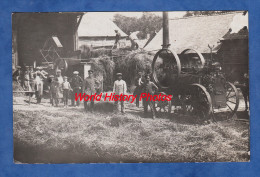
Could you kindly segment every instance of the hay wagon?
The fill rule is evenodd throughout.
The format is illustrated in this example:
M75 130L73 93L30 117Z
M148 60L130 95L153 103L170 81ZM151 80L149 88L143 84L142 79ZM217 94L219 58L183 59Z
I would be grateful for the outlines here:
M166 112L170 115L174 113L189 115L204 119L214 118L214 115L220 114L226 118L230 118L233 117L237 110L239 105L238 91L234 85L226 80L225 75L221 69L220 63L216 62L206 62L201 53L193 49L186 49L179 55L167 48L160 49L154 57L152 64L152 74L154 82L160 87L159 92L163 94L172 95L173 97L172 101L162 102L156 102L156 108L158 112Z

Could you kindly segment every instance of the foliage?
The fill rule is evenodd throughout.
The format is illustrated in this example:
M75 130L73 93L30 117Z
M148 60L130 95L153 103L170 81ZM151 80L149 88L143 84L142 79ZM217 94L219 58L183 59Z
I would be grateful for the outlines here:
M114 21L120 29L126 33L126 34L130 34L130 32L140 31L140 33L138 35L139 38L142 39L146 38L147 34L152 34L156 31L159 31L162 27L162 17L156 16L156 15L149 12L144 12L142 16L140 18L134 17L128 17L118 14L117 13L114 17Z
M227 13L232 11L187 11L185 15L183 16L185 17L194 16L207 15L222 14Z

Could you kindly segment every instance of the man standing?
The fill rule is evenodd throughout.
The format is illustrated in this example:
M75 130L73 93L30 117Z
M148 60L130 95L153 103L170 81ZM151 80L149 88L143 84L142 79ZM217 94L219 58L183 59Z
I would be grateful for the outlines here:
M38 70L36 73L35 81L34 79L35 85L35 94L37 101L38 104L42 102L41 101L43 93L43 82L41 78L41 74Z
M134 32L130 32L129 38L131 42L131 50L134 50L139 48L139 46L137 42L138 39L137 34L138 33L140 32L138 31Z
M67 76L64 76L64 81L62 85L63 92L64 106L65 107L67 108L68 105L69 93L72 89L71 88L70 84L67 80Z
M96 92L96 88L99 88L100 86L100 85L99 81L95 78L94 79L93 72L94 71L90 70L88 72L89 76L83 81L83 87L82 92L85 93L85 94L90 96L95 94ZM91 97L90 106L90 112L93 112L94 106L94 97ZM84 107L87 112L88 102L86 101L84 101Z
M143 85L142 76L142 72L138 72L138 76L135 81L135 85L136 87L134 91L134 95L137 95L136 102L136 106L139 107L139 98L142 91L141 88L142 83Z
M243 86L241 88L242 94L244 98L245 106L245 112L249 111L248 110L248 106L249 94L249 80L248 73L244 73L243 78Z
M154 92L158 90L158 88L154 83L150 81L150 77L148 74L145 76L145 80L141 87L142 87L142 93L144 93L148 94L148 93L152 95L154 94ZM153 119L156 118L155 113L155 106L153 101L148 99L147 101L146 98L143 98L144 114L146 118L148 111L148 105L149 105L151 110Z
M64 80L63 79L62 75L61 74L61 70L57 70L56 73L56 78L58 87L57 92L57 98L62 100L63 98L62 84Z
M57 91L57 86L58 86L56 81L55 80L53 75L50 75L49 78L50 85L49 88L50 98L50 102L52 105L53 107L55 103L56 108L58 105L57 95L55 94L57 94L56 89Z
M117 73L117 80L114 82L113 93L115 93L115 95L121 95L121 94L125 95L127 90L127 86L125 81L123 80L122 79L122 73ZM121 112L124 113L125 113L124 102L125 101L121 101L120 100L121 104ZM118 103L119 101L117 101L115 101L115 107L117 112L119 111L119 107Z
M78 95L81 91L80 90L83 82L82 78L78 75L79 73L78 71L74 71L73 74L74 74L70 81L71 86L73 90L73 93L71 99L71 105L74 106L75 106L75 96L76 92ZM80 105L80 101L78 98L76 105L78 106Z
M115 38L115 43L113 47L113 48L117 49L115 48L120 48L120 43L119 43L121 36L119 32L117 31L119 30L115 30L116 35Z

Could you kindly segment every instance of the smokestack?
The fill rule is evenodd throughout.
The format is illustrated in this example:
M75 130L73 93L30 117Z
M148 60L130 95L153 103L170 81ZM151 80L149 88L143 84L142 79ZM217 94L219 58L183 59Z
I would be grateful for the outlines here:
M163 12L163 46L162 44L163 49L166 49L170 46L169 41L169 25L168 12Z

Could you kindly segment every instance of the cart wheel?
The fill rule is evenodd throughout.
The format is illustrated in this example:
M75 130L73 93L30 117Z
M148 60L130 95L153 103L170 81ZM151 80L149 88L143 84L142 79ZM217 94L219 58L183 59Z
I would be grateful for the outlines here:
M212 103L210 95L207 91L205 87L199 84L192 84L189 92L189 97L188 95L187 99L184 104L185 104L185 113L195 117L199 119L204 121L210 118L211 118L212 112Z
M226 84L226 92L227 90L226 97L226 105L228 109L226 113L228 115L225 117L229 118L232 118L238 109L239 104L239 100L238 91L237 89L232 83L228 82Z
M166 101L155 101L155 108L157 113L166 113L170 114L172 109L172 105L171 101L170 101L164 100ZM159 94L166 95L164 92L159 92Z

